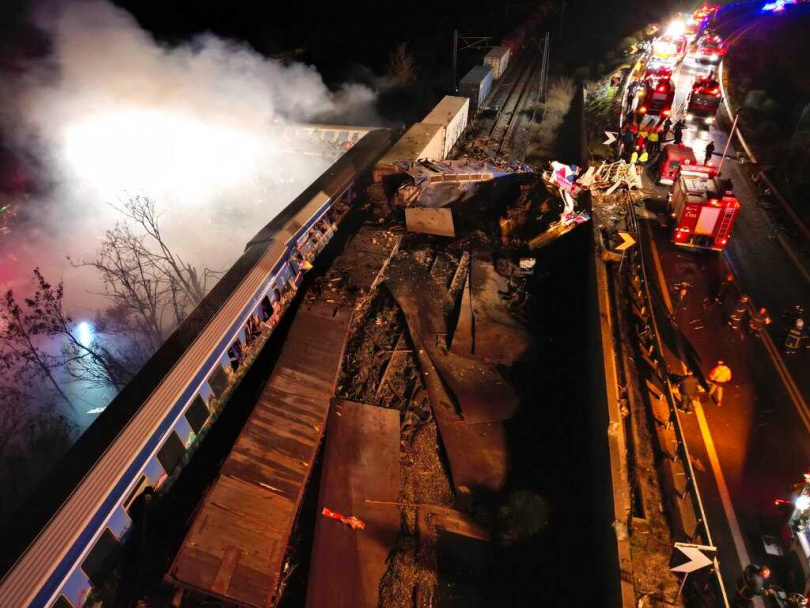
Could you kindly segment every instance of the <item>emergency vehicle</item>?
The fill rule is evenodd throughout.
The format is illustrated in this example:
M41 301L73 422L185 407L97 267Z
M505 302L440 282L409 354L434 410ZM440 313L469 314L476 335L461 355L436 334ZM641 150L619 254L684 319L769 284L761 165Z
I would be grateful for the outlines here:
M714 122L716 114L722 100L720 87L719 83L710 76L703 78L698 78L694 83L691 91L687 99L685 118L687 122L694 121L700 123L710 124Z
M688 42L685 36L678 36L676 37L665 35L654 40L652 45L651 54L651 59L669 63L673 66L677 64L685 55L687 50Z
M673 66L669 63L651 59L645 63L644 79L653 79L657 82L658 80L667 79L665 80L671 79L673 71Z
M673 185L678 176L682 165L696 165L697 163L693 148L681 144L667 144L662 148L657 167L657 183L664 185Z
M790 578L794 583L794 587L799 589L806 595L810 594L810 473L805 473L803 483L797 484L790 501L778 499L776 505L791 507L790 517L782 531L783 552L785 556Z
M675 87L671 80L667 79L656 80L651 78L645 81L645 85L644 94L638 105L637 110L640 115L656 115L665 117L670 116L675 95Z
M740 207L739 202L733 193L731 181L716 177L714 168L701 165L682 165L671 195L670 206L674 224L672 240L676 245L698 249L724 250L730 239L732 228Z
M691 62L700 65L718 65L727 52L727 45L719 36L707 34L700 39L695 50L689 56Z

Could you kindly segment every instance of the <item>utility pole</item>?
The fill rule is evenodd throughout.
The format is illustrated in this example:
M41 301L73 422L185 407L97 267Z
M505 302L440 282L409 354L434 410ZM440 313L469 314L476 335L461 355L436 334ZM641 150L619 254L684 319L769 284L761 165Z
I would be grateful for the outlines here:
M452 59L453 73L453 90L456 91L458 61L457 63L457 55L459 50L464 51L470 49L489 49L494 47L491 43L491 36L486 36L474 34L459 34L458 29L453 29L453 55ZM459 37L463 46L459 49Z
M458 40L458 30L454 28L453 33L453 57L452 61L453 69L453 79L452 88L454 93L456 92L457 74L457 62Z
M722 154L720 163L718 167L717 172L718 176L721 175L721 170L726 158L730 143L735 133L737 126L739 118L739 112L735 115L732 127Z

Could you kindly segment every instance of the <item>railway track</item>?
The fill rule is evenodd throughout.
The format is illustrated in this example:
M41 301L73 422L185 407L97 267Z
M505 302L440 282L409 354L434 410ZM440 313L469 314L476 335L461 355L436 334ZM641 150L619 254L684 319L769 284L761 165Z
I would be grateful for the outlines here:
M508 93L489 135L488 142L491 146L495 145L498 154L502 153L514 135L515 128L520 121L517 119L535 80L536 73L542 63L542 52L535 51L530 55L522 66L517 80L512 88L508 90Z

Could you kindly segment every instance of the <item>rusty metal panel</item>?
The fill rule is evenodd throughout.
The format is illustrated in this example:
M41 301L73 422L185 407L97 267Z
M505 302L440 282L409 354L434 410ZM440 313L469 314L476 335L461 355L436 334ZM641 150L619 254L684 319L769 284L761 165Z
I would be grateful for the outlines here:
M374 608L378 607L380 582L386 569L386 561L400 531L400 513L395 504L379 504L397 502L400 490L400 424L398 411L338 399L330 414L318 506L319 514L324 507L344 515L358 517L366 526L361 530L353 530L336 520L319 517L316 525L307 592L307 608Z
M297 314L272 374L210 491L205 498L167 576L174 584L244 606L263 608L273 603L289 539L322 436L354 309L354 303L348 296L336 297L340 290L333 286L332 275L328 275L308 293ZM358 249L375 254L376 273L371 263L358 288L368 288L376 279L399 241L389 233L373 228L374 236L365 235L338 257L358 255Z
M407 207L405 211L406 227L408 231L450 237L455 237L453 218L451 209L447 207L440 208L416 207Z

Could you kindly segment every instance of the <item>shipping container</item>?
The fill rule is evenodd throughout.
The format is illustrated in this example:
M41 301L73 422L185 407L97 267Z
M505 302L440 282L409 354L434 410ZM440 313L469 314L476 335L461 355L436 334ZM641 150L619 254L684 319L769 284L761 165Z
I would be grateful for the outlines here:
M468 122L470 100L466 97L445 96L442 100L425 118L422 122L426 124L439 124L445 128L445 136L441 159L448 157L454 145L464 131Z
M494 79L500 79L505 72L507 68L510 57L510 49L505 46L499 46L491 49L484 58L483 62L485 66L489 66L492 70Z
M462 78L459 84L459 91L461 95L470 98L470 112L475 113L482 107L485 99L489 93L493 82L493 74L492 69L488 66L475 66Z
M445 126L438 124L415 123L378 162L373 173L375 182L379 182L386 176L397 172L395 163L404 161L413 162L420 160L437 160L442 159L445 137Z

